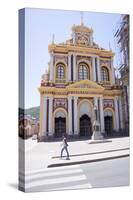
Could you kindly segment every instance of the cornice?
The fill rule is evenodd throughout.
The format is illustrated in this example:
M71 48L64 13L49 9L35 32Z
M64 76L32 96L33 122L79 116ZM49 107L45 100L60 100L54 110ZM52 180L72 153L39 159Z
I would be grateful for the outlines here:
M111 50L107 50L99 48L95 48L86 46L72 45L66 44L62 45L58 45L52 44L48 46L49 53L50 52L60 53L59 52L65 53L72 52L77 53L82 52L80 53L95 54L101 56L109 57L113 57L115 55Z

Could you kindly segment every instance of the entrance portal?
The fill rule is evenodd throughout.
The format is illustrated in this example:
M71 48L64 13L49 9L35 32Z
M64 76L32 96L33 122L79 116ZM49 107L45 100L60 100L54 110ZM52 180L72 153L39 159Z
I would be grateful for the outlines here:
M104 119L105 127L105 131L107 135L107 136L111 136L112 135L113 127L113 120L112 116L105 116Z
M89 136L91 139L92 133L91 121L90 118L87 116L89 115L84 114L80 119L80 136Z
M55 119L55 137L62 137L66 132L66 118L60 117L56 118Z

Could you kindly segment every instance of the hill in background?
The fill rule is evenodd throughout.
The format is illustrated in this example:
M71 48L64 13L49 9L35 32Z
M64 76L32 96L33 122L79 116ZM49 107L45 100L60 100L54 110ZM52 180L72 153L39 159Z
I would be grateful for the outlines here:
M38 121L40 117L40 106L37 107L33 107L28 109L25 109L25 113L26 115L30 115L32 117L37 119Z
M29 115L34 118L36 118L39 122L40 116L40 107L38 106L39 107L34 107L26 109L25 108L25 112L24 109L20 108L19 109L19 115Z

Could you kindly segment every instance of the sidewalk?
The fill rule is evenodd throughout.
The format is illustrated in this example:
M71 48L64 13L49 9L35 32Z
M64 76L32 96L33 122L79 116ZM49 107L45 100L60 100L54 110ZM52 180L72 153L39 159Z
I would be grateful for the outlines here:
M30 172L30 173L35 170L39 171L45 168L69 165L85 163L90 162L95 162L97 161L111 159L120 157L129 156L129 137L124 137L126 138L116 138L108 140L102 143L98 143L90 144L90 140L74 141L69 141L68 144L68 148L70 156L70 160L65 160L65 158L64 157L61 161L60 159L61 143L63 142L44 142L38 143L34 141L30 140L27 140L25 144L25 169L27 173Z
M129 151L129 138L117 138L113 139L105 140L102 142L96 143L98 142L90 143L90 140L82 141L69 142L69 146L68 148L70 155L70 160L66 160L65 155L61 160L59 155L56 155L52 156L51 161L50 163L49 161L48 167L57 167L61 166L78 164L94 162L101 161L105 160L118 158L122 157L129 156L130 152Z

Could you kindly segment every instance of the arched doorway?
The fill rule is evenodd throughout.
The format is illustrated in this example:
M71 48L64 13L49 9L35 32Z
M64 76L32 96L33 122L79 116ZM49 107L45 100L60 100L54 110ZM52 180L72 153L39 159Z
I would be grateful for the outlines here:
M111 111L109 110L108 112L108 110L104 112L104 120L105 128L105 132L108 137L112 136L113 132L113 116Z
M80 136L82 137L83 136L87 136L91 137L92 136L92 132L91 121L90 117L87 117L89 116L85 114L81 116L80 119Z
M62 137L65 133L66 135L66 117L65 112L61 111L63 110L58 110L55 114L54 122L55 132L55 137Z
M66 118L60 117L56 118L55 119L55 137L62 137L66 132Z
M105 123L105 131L107 136L111 136L112 134L113 128L112 124L113 126L113 121L112 116L106 116L104 117Z

